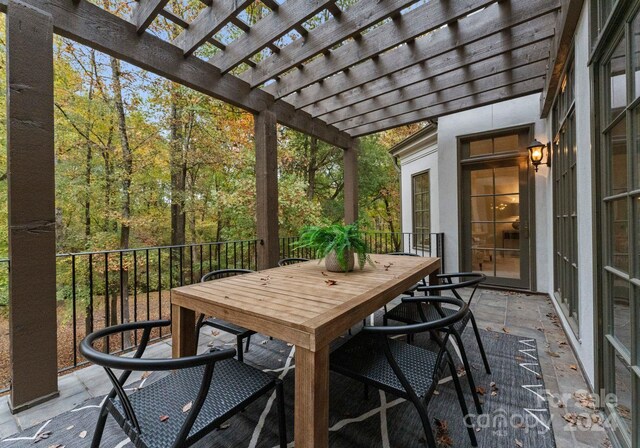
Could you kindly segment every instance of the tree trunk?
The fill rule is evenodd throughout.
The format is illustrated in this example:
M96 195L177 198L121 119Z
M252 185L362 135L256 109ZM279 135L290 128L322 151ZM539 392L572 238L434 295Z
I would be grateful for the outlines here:
M114 96L114 100L118 121L118 127L122 152L124 171L122 182L122 195L120 235L120 249L129 249L131 205L130 190L132 173L133 169L132 162L132 155L127 132L126 118L122 96L122 87L120 79L121 74L120 69L120 61L114 58L110 58ZM128 281L128 267L124 266L121 275L121 283L120 288L122 304L122 322L127 323L130 319ZM123 337L125 341L125 348L131 345L131 335L126 333Z
M177 93L174 86L171 99L171 118L170 122L171 142L170 167L171 177L171 245L181 245L185 244L185 231L186 217L184 209L185 186L186 174L183 151L183 141L181 121L182 111L178 103Z
M309 200L313 199L315 194L316 180L316 173L318 168L317 164L318 146L318 141L316 137L311 137L310 147L309 162L307 176L308 183L307 196Z

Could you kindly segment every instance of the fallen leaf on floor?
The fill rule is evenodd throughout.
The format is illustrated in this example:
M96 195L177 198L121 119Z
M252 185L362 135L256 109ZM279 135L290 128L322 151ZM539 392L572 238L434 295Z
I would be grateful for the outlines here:
M224 430L230 427L230 423L228 422L224 422L226 423L221 424L219 428L220 430Z
M169 416L167 415L161 415L159 418L159 419L161 422L165 422L169 420Z
M70 430L74 428L74 425L72 425L68 427L67 426L66 430Z
M486 391L484 387L479 386L477 387L476 388L476 392L480 395L484 395Z
M552 350L547 350L546 353L551 356L556 358L560 358L560 354L556 352L550 351Z
M495 390L491 392L491 396L495 397L496 395L497 397L497 390L496 392Z
M146 371L141 375L141 379L146 379L150 376L151 372L150 371Z
M214 331L212 331L211 334L212 336L217 337L220 333L220 331L216 330Z
M185 413L190 411L192 407L193 403L191 400L190 402L186 403L182 408L182 412Z
M503 327L502 329L504 333L505 333L509 334L510 332L508 328L507 327Z
M287 343L288 348L289 347L292 347L294 345L291 343Z
M65 446L60 444L53 444L55 445L51 445L47 448L65 448Z
M570 364L570 369L578 371L577 370L577 366L573 364L571 366Z
M515 443L516 447L521 448L524 446L522 441L518 440L520 439L515 439Z
M453 441L448 432L448 424L446 420L434 419L436 426L436 441L439 446L453 446Z
M86 430L79 432L79 437L83 439L87 436L87 432Z
M266 345L267 344L267 340L262 340L261 343L262 345Z

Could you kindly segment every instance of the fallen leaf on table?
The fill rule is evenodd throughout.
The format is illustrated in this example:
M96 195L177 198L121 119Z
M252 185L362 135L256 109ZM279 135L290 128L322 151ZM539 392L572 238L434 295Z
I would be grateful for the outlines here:
M194 402L190 401L183 406L182 411L184 413L189 412L191 410L193 403Z
M159 418L160 421L162 422L166 422L169 418L169 416L167 415L161 415Z
M321 271L322 275L326 277L327 276L329 275L327 274L323 271L322 272Z
M328 287L329 286L337 285L337 281L332 279L329 279L324 282L327 283Z

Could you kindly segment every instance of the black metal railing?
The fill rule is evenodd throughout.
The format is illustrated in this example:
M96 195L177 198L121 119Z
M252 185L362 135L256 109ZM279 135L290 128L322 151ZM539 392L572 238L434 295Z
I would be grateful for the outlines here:
M79 342L89 333L108 326L141 320L171 319L171 288L196 283L206 273L216 269L233 268L257 269L257 255L258 239L241 241L218 242L61 254L57 254L58 334L58 366L61 373L87 364L77 350ZM417 253L427 256L444 256L443 234L431 234L426 238L418 238L422 245L415 245L415 235L403 233L365 232L364 237L373 253L385 253L399 251ZM139 341L139 332L105 338L100 348L111 353L120 353L136 347ZM2 323L7 326L7 312L9 259L0 259L0 306ZM295 248L298 237L281 237L280 242L280 257L315 258L309 249ZM9 363L8 338L4 338L4 343L0 342L0 364ZM170 336L170 329L155 329L151 339L155 340ZM0 392L9 387L9 379L0 376Z

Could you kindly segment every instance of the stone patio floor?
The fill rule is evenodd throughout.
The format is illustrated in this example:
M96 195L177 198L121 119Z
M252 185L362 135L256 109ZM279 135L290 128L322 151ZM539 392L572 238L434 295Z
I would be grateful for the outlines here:
M571 413L591 415L595 412L585 407L584 397L588 387L549 297L512 292L484 289L477 292L472 304L473 311L480 328L533 338L537 341L540 361L544 379L548 391L556 397L562 397L562 407L550 403L553 429L558 448L577 448L610 447L604 428L597 424L586 430L585 425L568 423L563 416ZM42 423L55 416L73 409L88 399L107 394L111 388L102 368L91 366L60 376L59 381L60 397L15 415L10 414L6 396L0 397L0 440L26 429ZM235 338L223 333L214 337L209 329L203 329L199 352L206 350L211 345L234 345ZM151 345L144 355L152 357L165 357L171 355L171 339ZM133 374L129 381L133 382L139 380L142 373Z

